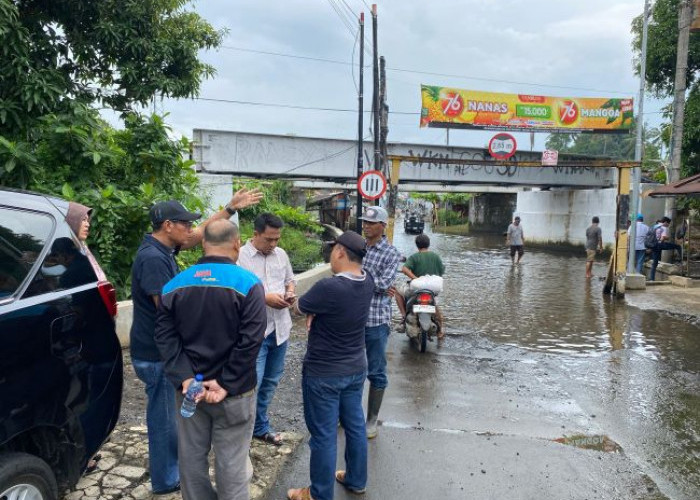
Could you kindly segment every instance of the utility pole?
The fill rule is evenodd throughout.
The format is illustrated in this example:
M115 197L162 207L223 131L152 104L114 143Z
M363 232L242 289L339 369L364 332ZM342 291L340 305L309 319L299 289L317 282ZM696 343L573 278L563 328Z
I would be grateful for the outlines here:
M362 214L362 196L359 189L359 181L363 171L363 88L364 66L364 12L360 13L360 30L359 41L360 45L359 56L359 75L358 98L359 103L358 116L358 132L357 173L358 188L356 206L356 231L361 234L362 228L361 220Z
M671 155L670 176L667 180L667 184L680 180L680 173L684 118L685 96L687 81L689 38L693 10L691 0L681 0L679 8L679 18L678 23L679 31L677 49L677 57L674 90L673 115L671 145ZM669 197L666 201L666 208L667 216L671 218L673 227L675 226L676 210L676 197Z
M377 27L377 4L372 4L371 12L372 16L373 46L373 103L372 107L373 111L374 158L374 169L382 172L386 177L386 172L382 164L380 149L380 98L379 96L380 92L379 73ZM379 198L374 202L377 206L379 203Z
M643 18L642 43L640 65L640 81L636 130L635 156L634 158L636 162L641 162L643 153L644 100L645 96L646 60L648 33L649 0L645 0ZM628 251L627 274L636 274L636 229L637 225L636 216L640 209L640 195L641 167L636 167L632 171L631 213L632 221L630 225L628 241Z
M387 148L388 126L388 114L389 110L386 101L386 62L383 56L380 59L380 109L380 152L382 161L386 169Z

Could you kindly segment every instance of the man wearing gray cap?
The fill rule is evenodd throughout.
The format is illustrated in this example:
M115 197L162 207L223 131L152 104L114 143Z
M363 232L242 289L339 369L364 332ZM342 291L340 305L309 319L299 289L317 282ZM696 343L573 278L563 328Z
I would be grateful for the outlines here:
M204 227L211 221L230 217L239 209L259 202L262 196L259 191L242 189L235 193L227 206L193 229L193 222L200 218L202 214L189 212L182 204L174 200L158 202L149 211L153 232L145 235L137 251L132 268L132 283L133 319L130 335L130 349L133 366L137 376L144 382L147 396L147 420L151 484L154 494L165 494L180 490L177 454L177 433L175 425L175 398L174 389L165 376L163 363L154 339L157 311L163 286L178 274L178 267L175 260L175 254L179 249L193 247L202 241Z
M367 244L367 253L363 262L363 269L373 277L375 285L374 294L370 303L369 316L365 331L365 338L368 367L368 379L370 383L367 416L367 437L371 439L377 436L377 420L385 389L388 384L386 369L386 347L390 331L391 313L391 298L388 293L395 281L401 254L388 240L384 233L388 218L387 210L378 206L372 206L367 208L362 219L362 228Z

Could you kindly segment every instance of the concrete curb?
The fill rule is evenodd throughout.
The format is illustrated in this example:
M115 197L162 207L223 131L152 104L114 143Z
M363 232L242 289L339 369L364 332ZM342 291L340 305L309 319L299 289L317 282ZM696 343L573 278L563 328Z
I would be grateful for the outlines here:
M131 300L118 302L118 313L116 319L116 327L117 333L120 343L123 348L129 347L129 334L133 318L133 304ZM307 292L314 284L324 278L331 276L330 264L324 264L294 276L297 283L296 290L297 295L300 296Z

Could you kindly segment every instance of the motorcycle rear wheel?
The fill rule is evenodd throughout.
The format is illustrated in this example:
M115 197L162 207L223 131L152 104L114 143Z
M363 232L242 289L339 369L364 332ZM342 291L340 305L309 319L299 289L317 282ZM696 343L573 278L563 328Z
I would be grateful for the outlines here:
M427 332L423 330L422 329L420 334L419 341L419 349L422 354L426 351L427 343Z

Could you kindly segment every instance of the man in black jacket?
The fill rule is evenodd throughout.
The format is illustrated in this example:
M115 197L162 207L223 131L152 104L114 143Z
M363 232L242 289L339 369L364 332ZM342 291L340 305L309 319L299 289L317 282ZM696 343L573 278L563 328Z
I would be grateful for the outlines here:
M183 396L196 374L203 374L205 391L199 397L200 403L194 415L188 419L177 414L178 443L181 485L184 500L247 500L249 476L246 465L255 417L256 358L261 345L266 327L264 290L258 278L235 264L240 247L238 227L226 219L208 223L204 233L203 247L205 256L195 265L180 273L163 287L154 339L162 356L167 377L177 389L177 404L182 405ZM208 452L214 446L217 491L209 481Z

